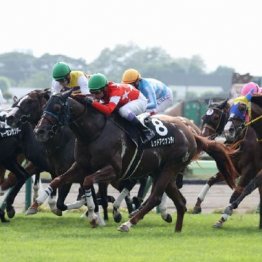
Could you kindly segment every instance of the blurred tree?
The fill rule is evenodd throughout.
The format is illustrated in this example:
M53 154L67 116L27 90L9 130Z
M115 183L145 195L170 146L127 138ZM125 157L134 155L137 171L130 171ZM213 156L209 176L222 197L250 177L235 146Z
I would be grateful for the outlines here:
M0 89L4 98L8 99L12 96L9 90L9 89L11 86L9 79L5 77L1 76L0 79Z

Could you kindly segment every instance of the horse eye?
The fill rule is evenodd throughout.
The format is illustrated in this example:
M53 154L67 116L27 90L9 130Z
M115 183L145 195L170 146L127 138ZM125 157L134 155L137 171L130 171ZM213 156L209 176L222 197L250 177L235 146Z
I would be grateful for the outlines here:
M33 104L33 100L27 100L26 102L28 106Z
M219 116L217 115L213 115L213 119L216 120L220 119L219 118Z

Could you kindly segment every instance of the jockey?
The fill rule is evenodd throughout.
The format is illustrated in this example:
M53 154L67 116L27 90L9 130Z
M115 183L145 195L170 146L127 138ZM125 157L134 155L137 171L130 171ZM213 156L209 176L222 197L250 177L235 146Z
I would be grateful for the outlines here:
M167 108L173 105L173 96L172 91L170 88L160 81L152 78L142 78L140 73L135 69L130 68L125 71L122 76L122 82L127 84L131 84L142 92L147 99L148 100L147 109L146 111L150 112L151 114L160 113L164 112Z
M136 89L132 85L126 84L120 84L108 81L106 77L102 73L92 74L89 80L88 85L91 94L95 97L95 101L89 100L87 101L95 108L103 113L108 116L116 109L118 109L120 115L129 121L141 131L145 139L141 141L145 143L154 137L155 133L150 129L145 126L140 122L136 116L146 111L147 101L143 94Z
M262 88L257 85L257 84L253 82L250 82L246 84L242 87L240 94L241 92L241 96L245 96L251 92L252 94L261 93L262 93Z
M61 62L57 62L53 67L53 69L52 73L53 79L51 88L52 94L59 93L59 92L68 90L73 89L73 94L80 94L80 93L84 95L90 94L88 87L88 79L84 72L80 71L71 71L70 66L65 63Z

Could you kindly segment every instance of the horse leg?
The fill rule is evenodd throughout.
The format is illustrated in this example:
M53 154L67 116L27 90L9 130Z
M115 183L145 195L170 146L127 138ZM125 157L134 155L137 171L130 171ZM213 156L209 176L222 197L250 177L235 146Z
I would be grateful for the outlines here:
M72 183L76 178L78 176L86 172L80 166L79 167L75 161L72 166L63 174L53 179L46 189L40 191L40 193L38 197L29 208L26 212L26 215L30 215L35 214L38 212L38 208L42 205L51 194L51 193L59 187L66 183Z
M84 190L84 196L85 202L88 208L88 209L85 214L85 217L89 220L92 227L100 226L104 226L106 225L104 219L100 216L98 203L97 201L96 194L93 184L90 189L85 189ZM91 189L91 197L90 195L90 191Z
M97 216L94 212L94 204L91 193L91 189L94 183L98 183L100 182L105 183L115 179L116 176L113 167L109 165L103 168L98 170L92 174L85 177L83 184L83 187L85 191L85 197L88 208L88 215L90 222L90 223L93 227L97 226L98 222Z
M201 205L205 198L210 188L210 187L219 182L224 181L224 177L220 172L213 176L211 177L204 186L200 192L197 198L197 200L193 209L192 214L200 214L202 211Z
M168 223L171 223L172 221L172 216L168 213L167 212L167 194L165 193L163 193L160 204L159 203L158 209L161 215L162 219Z
M260 201L258 209L259 209L259 217L260 215L259 222L259 229L262 229L262 186L261 184L258 188L259 191Z
M141 209L132 216L129 220L118 227L118 230L124 232L128 232L129 230L132 226L137 224L147 213L155 207L160 204L161 200L161 198L167 186L171 179L171 177L174 173L175 168L167 166L167 164L166 164L158 178L153 182L153 185L151 193L145 204L143 204Z
M13 185L10 184L9 187L10 190L9 191L5 198L5 199L2 204L2 206L4 205L7 211L8 217L10 218L14 217L15 213L15 211L12 205L15 197L27 178L30 177L30 176L23 167L14 160L14 161L9 162L6 164L6 168L10 170L12 173L16 175L16 183ZM11 186L15 186L13 187L11 189ZM2 207L2 211L4 211L4 210ZM12 177L12 175L9 176Z
M243 191L238 198L229 205L224 211L221 217L214 225L215 228L220 228L223 226L224 222L226 222L229 216L231 216L233 212L233 209L236 209L238 206L246 196L253 192L256 188L262 185L262 171L260 171L256 177L249 182L249 184L245 187Z
M167 195L172 199L174 204L175 204L177 211L177 219L175 228L175 232L181 232L183 224L184 215L187 210L186 205L186 200L182 194L177 187L175 181L171 181L167 186L166 191Z
M52 193L48 200L48 203L52 213L53 213L58 216L62 216L62 211L63 211L67 210L67 206L64 203L65 199L69 192L72 184L68 183L70 184L65 184L61 187L58 188L58 197L56 202L55 199L56 195L54 195L52 194L56 191L52 192Z
M110 196L108 196L108 183L99 183L98 185L98 189L97 196L100 200L99 204L102 206L104 214L104 220L108 221L108 204L109 202L114 203L115 201L114 197Z
M113 204L113 217L115 222L118 223L121 221L122 217L122 216L119 210L121 204L123 200L124 199L125 199L129 196L130 192L135 185L137 181L135 180L124 180L126 181L121 181L119 187L120 193L119 195ZM128 208L129 213L131 213L133 208L128 207L130 208Z
M152 182L151 181L151 177L147 177L139 179L140 185L137 196L132 198L133 205L135 206L135 210L139 208L141 205L143 201L145 196L147 193Z

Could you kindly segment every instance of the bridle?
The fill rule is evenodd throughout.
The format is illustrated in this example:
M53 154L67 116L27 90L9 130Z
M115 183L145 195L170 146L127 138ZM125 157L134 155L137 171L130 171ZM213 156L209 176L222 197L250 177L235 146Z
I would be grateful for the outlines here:
M215 107L214 107L209 108L207 112L202 118L202 125L201 130L203 130L205 128L209 129L213 134L209 136L209 139L214 139L216 136L221 134L225 125L226 121L228 117L228 112L227 110ZM219 117L216 122L217 123L212 122L212 116L215 112L216 113L220 116Z

